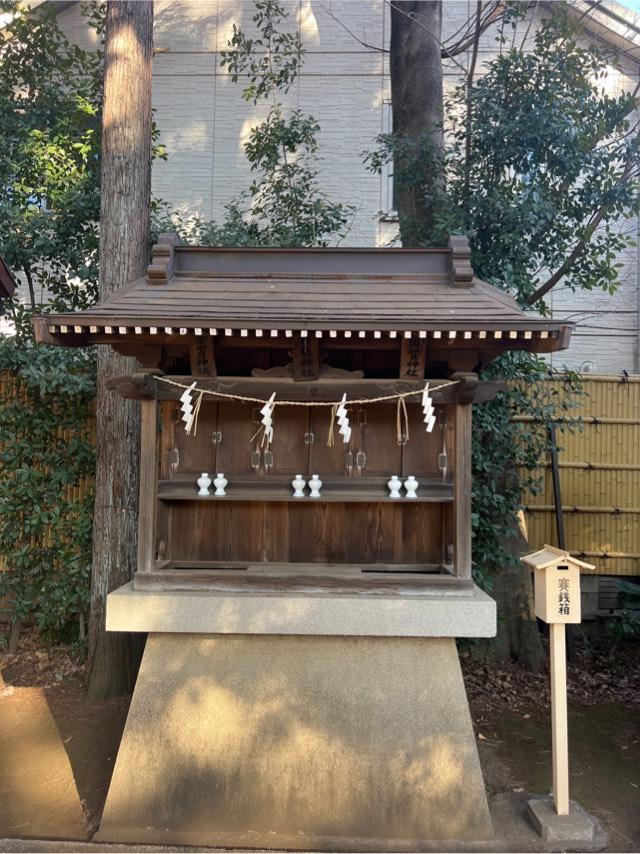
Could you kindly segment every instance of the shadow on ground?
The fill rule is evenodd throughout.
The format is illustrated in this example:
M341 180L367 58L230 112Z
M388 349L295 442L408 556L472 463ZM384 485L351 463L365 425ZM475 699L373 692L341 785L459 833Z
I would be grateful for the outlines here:
M33 689L6 685L4 701L11 704L11 718L24 734L22 741L2 750L0 771L5 802L12 787L25 789L23 770L28 769L28 779L34 781L28 793L38 822L19 824L15 814L4 822L0 811L0 851L97 851L154 850L148 847L96 845L84 841L98 826L130 700L124 697L92 705L86 703L81 684L46 689L36 695ZM640 852L640 716L636 706L602 703L594 705L573 705L570 709L571 795L600 820L610 835L609 851ZM489 794L496 841L475 851L542 851L541 842L526 821L526 797L547 794L551 786L551 765L549 712L542 709L521 709L517 714L502 710L488 714L484 708L475 725L484 777ZM48 810L46 803L55 805L58 793L68 805L69 787L81 803L86 822L86 831L75 821L79 812L70 806L73 831L65 833L56 809ZM60 838L61 834L79 842L34 841L34 837ZM63 773L65 752L74 779ZM37 801L38 783L48 794ZM3 714L3 726L8 738L8 717ZM35 715L42 723L32 727ZM42 738L48 747L43 751Z

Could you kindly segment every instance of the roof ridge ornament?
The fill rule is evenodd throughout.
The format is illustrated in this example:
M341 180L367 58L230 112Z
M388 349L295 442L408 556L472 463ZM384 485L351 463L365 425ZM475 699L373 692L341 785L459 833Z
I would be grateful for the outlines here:
M147 282L151 285L164 285L172 278L174 270L175 248L181 244L180 237L174 232L167 232L158 235L158 242L152 246L152 256L151 261L147 268Z
M468 239L465 235L457 234L452 234L449 238L448 246L452 250L451 261L451 266L453 285L460 288L469 288L473 287L474 281L474 273L471 263L471 250Z

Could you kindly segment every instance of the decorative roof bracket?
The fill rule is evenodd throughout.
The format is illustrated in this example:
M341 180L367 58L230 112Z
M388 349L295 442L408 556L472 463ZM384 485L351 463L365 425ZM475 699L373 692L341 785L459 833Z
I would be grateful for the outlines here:
M152 258L150 263L147 268L147 282L151 285L164 285L171 279L174 269L174 265L175 247L181 244L179 236L172 232L168 233L163 233L158 236L158 241L152 248Z
M452 251L451 262L453 283L455 287L464 288L472 288L474 281L474 273L471 263L471 251L468 239L463 235L451 235L449 239L449 247Z

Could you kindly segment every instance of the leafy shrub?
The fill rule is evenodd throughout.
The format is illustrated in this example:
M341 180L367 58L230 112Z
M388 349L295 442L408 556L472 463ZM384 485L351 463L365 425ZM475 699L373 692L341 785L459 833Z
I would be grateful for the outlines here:
M607 624L607 633L618 643L634 640L640 637L640 585L622 579L617 582L620 593L620 603L622 607Z
M14 606L16 620L34 617L38 628L51 638L69 640L82 635L89 602L93 500L91 477L94 471L95 460L90 431L90 419L95 391L95 367L93 354L85 351L40 346L36 348L18 345L15 339L0 339L0 373L12 379L17 393L0 397L0 555L5 567L0 573L0 596L7 596Z

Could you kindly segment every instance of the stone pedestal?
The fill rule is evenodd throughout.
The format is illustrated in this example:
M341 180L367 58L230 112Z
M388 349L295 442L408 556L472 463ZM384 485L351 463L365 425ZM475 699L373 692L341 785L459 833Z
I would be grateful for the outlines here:
M437 840L486 840L493 833L454 639L434 638L150 634L97 840L118 842L325 850L418 850Z
M557 815L552 797L539 797L528 800L529 818L548 850L571 851L600 851L608 845L608 836L598 821L588 813L576 801L570 801L568 815Z
M491 838L492 829L454 637L495 634L495 603L477 588L408 596L139 591L129 584L108 596L107 629L118 631L148 631L149 637L97 839L102 841L274 849L411 851L436 848L446 841L479 841Z

